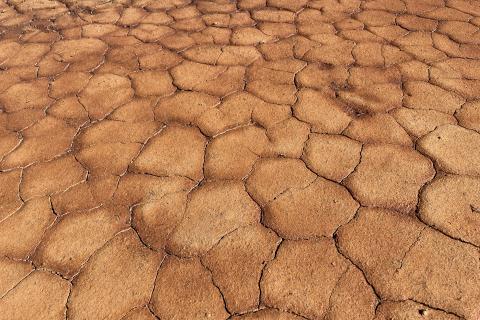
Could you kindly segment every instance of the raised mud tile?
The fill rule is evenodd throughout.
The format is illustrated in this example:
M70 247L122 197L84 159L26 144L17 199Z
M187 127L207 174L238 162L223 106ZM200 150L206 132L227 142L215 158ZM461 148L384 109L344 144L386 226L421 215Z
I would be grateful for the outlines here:
M412 141L407 133L396 121L391 115L385 114L377 114L373 115L366 115L353 119L350 124L343 133L348 137L364 143L385 143L412 146Z
M139 66L143 69L152 69L165 70L170 68L180 63L182 60L180 56L166 49L163 49L149 54L143 55L138 58Z
M130 230L117 235L90 258L72 282L73 286L67 307L67 317L72 320L79 319L118 319L133 308L147 304L154 286L154 281L162 256L146 248L140 241L134 231ZM90 298L95 295L95 299Z
M479 9L477 4L466 1L458 0L450 0L446 3L452 8L459 10L459 11L471 14L477 16L480 14L480 9Z
M172 83L172 79L168 73L163 71L144 71L130 74L133 83L133 87L137 95L142 97L149 96L166 96L172 94L176 89Z
M198 259L180 259L176 257L168 256L159 268L151 303L155 314L162 319L168 320L175 319L199 319L224 320L228 318L228 314L225 309L221 294L212 281L211 274L202 265Z
M197 5L197 9L201 11L201 12L205 14L210 13L233 13L236 9L236 4L225 1L220 1L214 2L202 0L200 0Z
M455 113L455 116L461 126L467 128L472 129L480 133L480 101L471 101L473 102L468 102L463 105L462 108Z
M362 26L362 23L359 22L352 19L352 21L342 21L335 26L338 28L348 28L345 30L343 30L338 34L342 37L348 40L355 41L358 43L369 42L382 42L383 40L382 38L375 34L370 31L359 29L355 29L355 27ZM348 29L352 27L354 29Z
M119 207L112 206L108 207L102 207L88 211L73 213L60 217L55 225L47 231L40 244L37 248L33 259L37 266L41 266L59 273L67 277L73 276L94 252L99 249L118 232L127 228L130 216L126 207Z
M342 66L349 65L355 62L352 52L354 45L353 41L340 41L335 43L322 45L320 46L315 46L308 50L303 57L306 61L313 62L330 65L338 66Z
M13 170L4 172L0 172L0 221L2 220L22 205L22 201L19 195L19 187L21 182L22 172L19 168L18 170Z
M102 41L98 39L90 38L83 38L85 39L65 40L57 42L53 45L52 51L59 61L70 63L80 62L87 57L92 56L102 56L106 52L107 48L107 44Z
M347 223L354 215L359 205L345 188L335 183L322 178L318 178L306 187L298 188L291 188L279 195L267 205L264 211L264 223L275 231L284 238L294 239L303 238L319 237L323 236L330 237L340 225Z
M470 59L466 59L452 58L445 61L440 62L436 63L432 69L432 78L456 78L479 79L478 75L480 71L480 64L478 60Z
M325 319L346 320L354 318L357 319L372 319L376 311L378 300L372 288L367 282L363 275L362 271L351 265L346 272L341 277L332 293L329 304L330 306Z
M48 81L45 79L41 79L28 82L23 82L12 85L0 95L0 103L6 112L12 112L29 108L42 109L48 106L48 105L54 101L48 95Z
M436 310L419 303L409 300L401 302L383 302L378 306L374 320L399 320L403 319L416 320L459 320L460 318L452 314L440 310Z
M108 119L130 122L141 122L154 121L155 117L154 116L153 106L156 101L155 96L150 98L135 98L126 104L119 107L109 115Z
M445 233L455 238L480 246L480 235L478 231L480 227L480 179L466 176L457 176L449 175L436 179L426 187L420 195L419 216L424 222L435 227Z
M195 62L214 65L217 63L218 59L222 53L222 47L214 45L208 44L210 45L203 45L195 46L186 50L182 53L184 57Z
M160 100L154 110L155 119L164 123L173 122L180 122L186 124L190 124L207 111L213 108L220 103L220 100L216 97L200 92L181 91L169 97Z
M24 66L36 65L42 57L48 52L50 48L47 44L33 43L23 44L21 48L12 56L8 59L2 63L2 66L8 68Z
M255 21L250 17L250 13L246 12L237 12L232 14L231 13L230 26L230 27L234 27L232 28L239 27L250 26L255 24Z
M158 12L151 12L142 20L144 23L151 24L162 25L166 25L170 24L173 20L167 13L160 11L156 11ZM156 9L151 9L154 10Z
M190 179L183 177L159 177L151 175L130 173L128 173L121 177L113 198L114 202L130 206L142 202L147 202L153 200L158 200L164 197L165 195L177 192L185 192L194 187L195 183Z
M67 152L71 145L74 137L78 129L68 125L65 121L47 116L37 122L23 131L22 134L24 139L20 145L2 160L0 166L3 168L9 168L24 167L30 164L42 161L47 161L52 159Z
M413 81L429 81L429 70L430 66L422 62L415 60L411 60L413 61L408 61L397 65L400 72L404 80Z
M102 120L83 130L76 139L77 143L83 147L96 144L109 143L143 143L157 131L160 126L158 123L151 121L133 122L129 122L109 120Z
M92 77L87 85L79 95L79 101L86 109L92 119L101 119L119 106L127 102L132 97L134 92L131 86L130 80L127 78L112 74L100 74Z
M172 125L165 128L157 135L150 140L132 164L132 168L134 171L153 174L159 176L183 176L198 181L203 178L203 171L204 151L207 141L197 128Z
M404 1L398 0L380 0L376 1L370 1L367 3L362 4L362 8L366 9L375 10L382 10L395 13L404 13L406 10L406 6Z
M366 145L363 149L360 163L352 174L347 177L344 182L345 186L349 189L357 200L364 206L378 206L397 210L405 213L409 213L414 210L417 202L417 195L420 188L435 175L435 171L430 160L418 152L406 147L391 145Z
M441 170L451 173L478 176L480 175L480 158L477 156L480 152L480 134L474 131L470 130L454 125L445 125L438 128L421 138L417 144L419 151L430 157Z
M373 84L378 83L401 83L401 74L399 68L391 67L382 68L368 67L353 67L350 71L350 75L348 80L349 84L354 85L360 86Z
M10 132L23 130L45 117L45 112L41 109L20 109L20 110L9 113L8 114L4 113L6 122L6 129L11 131Z
M47 115L62 119L76 127L81 125L88 121L88 113L78 100L77 96L71 96L59 99L50 106L46 111Z
M51 196L52 205L55 213L59 215L74 211L90 209L96 207L110 199L117 187L118 181L120 178L116 176L106 175L89 175L86 180L78 184L77 184L63 192Z
M23 319L54 320L65 319L65 307L69 293L70 287L69 283L58 276L45 271L34 271L4 296L0 300L0 308L2 311L0 314L0 320Z
M295 158L300 158L303 151L305 141L307 141L310 130L310 126L304 122L300 121L293 117L289 118L276 124L268 129L266 133L271 143L271 147L270 148L273 153L280 156Z
M7 89L13 85L18 83L22 81L21 80L20 77L13 72L11 71L2 71L0 74L0 93L5 91Z
M340 251L346 255L363 270L369 280L383 299L396 301L408 298L432 307L448 311L468 319L475 319L480 295L480 279L477 271L480 266L478 248L452 239L422 224L414 218L383 209L362 208L356 218L346 226L340 228L338 235L338 243ZM395 232L401 228L403 233Z
M141 148L141 144L135 143L108 143L106 144L99 144L83 148L78 151L76 155L77 160L92 174L98 174L102 175L106 173L119 176L125 172L133 158L137 155Z
M20 209L0 222L0 256L6 256L17 259L24 259L31 255L43 237L45 232L54 222L56 217L53 212L48 198L37 198L26 202Z
M266 101L271 103L280 104L291 104L295 103L297 90L293 84L281 84L265 81L253 81L248 83L246 89L253 94Z
M321 90L325 89L326 86L335 85L340 87L346 84L349 76L347 68L343 66L325 66L314 64L308 64L305 68L298 72L296 76L296 81L303 86L314 89Z
M427 109L434 110L450 114L453 114L456 110L460 108L465 101L465 99L456 94L426 82L416 81L413 81L404 83L406 95L404 99L404 106L415 109Z
M242 313L256 309L259 303L260 292L258 284L260 279L262 270L265 263L273 258L277 246L280 239L272 231L267 229L259 224L247 227L240 228L221 239L219 243L208 252L202 260L208 268L212 272L213 280L222 292L225 300L227 310L231 313Z
M251 64L256 60L261 59L262 56L256 48L252 46L227 46L222 48L222 54L218 57L217 63L221 65L242 65L246 66Z
M464 97L470 100L476 100L480 99L480 80L460 79L443 78L433 79L435 83L445 89L455 93Z
M171 27L177 30L189 31L191 32L195 31L199 31L205 28L205 24L203 22L202 18L198 17L194 17L196 18L192 18L177 20L171 24Z
M182 221L171 235L167 245L168 251L180 256L192 256L206 253L212 247L223 237L227 234L243 226L250 225L260 220L260 209L257 205L249 196L241 182L227 181L207 183L196 189L190 194L185 215Z
M87 73L81 72L66 72L55 78L55 80L51 83L50 90L50 96L54 98L60 98L76 94L82 89L86 86L91 76Z
M16 146L20 144L21 142L21 137L16 134L16 133L5 130L0 129L1 134L0 139L0 159L3 158L9 153L16 148ZM1 194L0 197L2 197Z
M244 28L239 28L234 30L231 37L231 42L236 45L243 45L247 46L252 45L257 45L261 43L274 42L275 38L264 33L258 29L253 27L246 27Z
M293 2L292 2L288 0L268 0L267 2L269 7L270 6L293 11L298 11L304 7L307 3L309 1L305 0L300 0Z
M198 117L195 122L203 132L209 136L214 136L234 127L247 124L251 121L253 109L260 108L268 104L262 100L246 92L242 92L240 93L235 93L227 97L215 108L211 108L207 110Z
M177 20L182 19L192 18L201 15L201 14L198 10L195 5L184 6L186 7L176 8L168 11L168 14L172 17Z
M468 21L472 19L471 15L465 12L463 12L452 7L439 7L432 11L423 13L422 15L430 19L443 20ZM458 1L458 3L467 3L464 1ZM454 3L454 1L449 1L450 3Z
M245 70L245 68L240 66L232 66L230 67L206 65L188 61L184 61L183 63L175 67L171 71L175 85L182 89L199 91L218 96L224 96L228 94L242 89Z
M160 39L159 41L163 46L167 48L179 52L177 51L182 51L194 45L195 45L195 40L188 33L180 31L178 31L178 32Z
M294 140L301 139L303 138L303 131L306 124L302 125L298 123L300 121L291 121L291 107L287 105L280 105L267 103L262 101L258 98L255 109L254 108L251 116L252 120L268 130L270 128L296 128L300 134L301 137L294 137Z
M242 90L244 86L245 67L241 66L229 66L227 70L214 79L211 79L195 87L200 91L203 91L209 94L219 96L225 96L234 92Z
M363 23L368 26L382 26L391 25L395 23L396 17L393 13L379 10L365 10L356 15L356 18Z
M229 29L217 27L206 27L201 33L197 35L200 36L204 39L206 39L205 42L226 45L230 44L230 38L232 31Z
M349 175L354 169L360 161L360 155L362 147L361 143L341 135L317 134L311 134L306 144L302 158L310 169L319 175L331 180L339 182Z
M301 89L298 94L298 100L293 109L296 117L301 120L311 124L313 132L332 133L340 133L347 127L351 120L351 116L347 112L343 104L326 93L323 93L309 89Z
M215 14L207 14L203 16L203 19L207 26L217 28L224 28L230 35L233 31L229 29L225 29L229 27L231 18L230 15L226 14L217 14L213 13ZM229 35L228 38L224 39L223 43L228 44L229 42L229 37L230 39ZM212 41L214 39L209 39L210 41L206 41L207 43L211 43L216 41Z
M193 62L187 60L176 66L172 68L171 73L173 77L175 85L182 89L190 90L194 90L196 86L200 85L203 82L216 78L226 71L226 67L222 66L214 66Z
M287 119L290 115L290 107L286 105L280 105L268 103L249 93L244 92L235 93L227 97L215 108L211 108L198 117L195 122L203 132L209 136L215 136L232 128L237 127L242 125L246 125L252 121L259 123L263 128L268 128L281 121Z
M290 58L294 58L294 45L292 41L286 40L279 40L279 41L271 43L259 44L258 48L261 53L266 60L273 60Z
M165 195L159 199L143 203L133 208L132 225L138 233L143 242L156 250L164 250L167 241L170 235L181 221L185 212L187 201L187 192L176 192Z
M343 273L347 270L349 263L336 251L333 241L325 239L318 240L284 241L280 246L275 259L267 264L260 285L262 293L262 302L267 306L290 311L308 318L319 319L323 318L328 310L330 296Z
M480 254L478 248L456 241L437 232L432 231L424 235L410 251L404 260L403 267L398 273L396 282L400 291L395 295L411 296L413 299L444 310L449 310L468 319L478 317L478 302L480 298L480 279L476 270L480 269L479 260ZM429 284L427 291L420 283L425 283L428 280ZM436 266L432 271L427 272L432 266Z
M70 65L66 62L59 61L59 57L53 53L48 53L42 60L39 64L38 73L39 76L55 76L59 74L64 71Z
M269 142L268 138L264 130L255 126L245 126L225 133L215 137L208 145L206 149L205 155L204 174L207 179L242 179L248 175L257 159L265 152L268 146Z
M71 155L69 155L46 162L36 163L23 170L23 175L22 182L20 186L20 192L22 199L29 199L36 196L50 195L64 190L80 182L85 178L86 172L79 162Z
M360 86L345 90L341 90L338 95L343 102L363 113L382 113L402 106L403 93L400 84L390 83L381 83L377 84L373 84L366 86Z
M125 26L132 26L137 24L147 15L147 11L142 8L133 7L129 7L124 9L119 20L118 21L119 24Z
M259 9L261 10L256 10L252 12L252 16L254 20L259 21L278 22L289 23L293 23L295 18L295 14L286 10Z
M250 195L263 207L280 195L291 189L303 189L312 183L315 179L316 175L308 169L302 161L297 159L279 158L260 159L255 165L246 183L246 187Z
M325 36L336 39L341 41L343 39L334 37L335 31L335 27L331 24L319 21L308 20L308 12L311 10L305 10L300 13L299 14L297 22L298 29L298 33L302 35L306 36L314 40L321 39ZM327 63L326 61L330 61L331 64L331 58L332 58L330 48L322 46L313 46L312 50L307 52L304 57L306 57L309 61L313 61ZM336 44L340 41L334 41L327 43L327 47L330 43ZM327 60L322 60L321 54L322 52ZM345 57L348 57L349 53L347 51ZM344 64L340 62L334 64ZM316 58L312 59L313 55ZM345 64L349 64L346 61Z
M385 209L375 208L366 208L362 207L355 218L348 224L339 228L337 235L339 248L342 253L350 257L368 276L368 280L376 280L373 284L377 290L381 288L380 293L382 297L386 294L385 290L389 287L389 282L395 273L396 268L401 267L402 259L405 253L412 244L414 244L419 234L426 227L418 221L410 217L403 214ZM402 229L402 234L394 231L401 227ZM379 282L382 286L378 287Z
M416 138L421 137L432 131L437 127L447 124L456 124L457 122L453 115L448 114L434 110L426 110L403 108L398 108L391 111L391 114L395 119L408 133Z
M239 0L237 6L238 4L239 9L246 10L261 8L266 6L266 0Z
M305 318L286 312L271 308L266 308L254 312L243 314L244 315L233 316L231 320L300 320Z
M450 37L454 41L459 43L480 44L480 38L477 33L478 31L478 27L471 23L460 21L442 21L439 25L438 31Z
M287 38L291 36L295 35L297 29L296 28L295 24L291 23L283 23L265 22L261 22L259 25L259 29L264 33L270 36L272 36L280 38Z
M34 268L31 263L22 261L18 261L7 257L0 257L0 268L2 271L0 278L0 297L3 297L8 291L12 289L26 277L31 273Z
M167 26L156 25L152 24L141 23L133 29L132 28L129 34L135 37L143 42L155 42L162 38L166 36L172 35L175 31L173 29Z
M150 311L147 307L141 307L133 310L129 312L123 317L119 320L155 320L157 319Z

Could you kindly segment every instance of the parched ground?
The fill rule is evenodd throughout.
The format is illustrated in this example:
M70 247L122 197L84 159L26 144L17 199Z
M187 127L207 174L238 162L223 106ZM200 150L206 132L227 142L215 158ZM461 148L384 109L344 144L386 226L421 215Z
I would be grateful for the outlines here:
M1 0L0 5L0 320L304 320L480 320L480 1L474 0L37 0Z

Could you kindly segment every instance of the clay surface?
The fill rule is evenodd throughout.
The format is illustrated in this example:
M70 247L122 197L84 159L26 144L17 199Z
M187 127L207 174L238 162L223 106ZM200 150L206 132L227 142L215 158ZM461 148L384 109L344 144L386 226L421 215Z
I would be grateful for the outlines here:
M480 0L0 0L0 320L458 320L480 320Z

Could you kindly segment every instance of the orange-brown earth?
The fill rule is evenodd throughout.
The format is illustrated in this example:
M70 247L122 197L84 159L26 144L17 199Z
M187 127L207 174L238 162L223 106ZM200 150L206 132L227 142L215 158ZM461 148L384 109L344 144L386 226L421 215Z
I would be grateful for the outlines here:
M40 0L2 0L0 8L0 320L202 320L338 320L480 320L480 1L476 0Z

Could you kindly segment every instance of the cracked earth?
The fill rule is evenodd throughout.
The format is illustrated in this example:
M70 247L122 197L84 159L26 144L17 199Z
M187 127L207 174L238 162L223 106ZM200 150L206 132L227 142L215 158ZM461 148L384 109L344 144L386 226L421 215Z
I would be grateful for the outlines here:
M0 320L184 320L319 320L480 320L480 1L474 0L59 0L2 0L0 4Z

